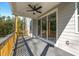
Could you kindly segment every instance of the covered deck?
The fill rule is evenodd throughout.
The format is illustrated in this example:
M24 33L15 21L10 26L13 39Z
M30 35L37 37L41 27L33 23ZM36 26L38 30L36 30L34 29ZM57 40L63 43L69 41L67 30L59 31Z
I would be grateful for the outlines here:
M19 34L18 29L19 31L18 25L19 17L17 16L21 16L25 18L25 17L29 17L30 18L34 21L35 21L42 17L43 15L48 14L49 14L50 11L59 4L61 3L57 2L56 3L54 2L49 3L45 2L39 2L41 3L33 2L15 2L17 3L13 2L15 3L10 3L12 7L13 15L15 15L15 31L11 36L6 39L8 40L3 40L5 41L1 42L0 47L0 55L3 56L13 56L11 55L16 56L55 56L54 44L56 44L48 40L44 40L41 38L37 37L37 32L34 33L36 33L35 36L32 32L32 35L28 36L30 35L24 36L26 35L19 36ZM35 15L31 12L27 12L25 11L29 9L28 4L35 5L41 5L42 7L41 12L43 13L36 13Z

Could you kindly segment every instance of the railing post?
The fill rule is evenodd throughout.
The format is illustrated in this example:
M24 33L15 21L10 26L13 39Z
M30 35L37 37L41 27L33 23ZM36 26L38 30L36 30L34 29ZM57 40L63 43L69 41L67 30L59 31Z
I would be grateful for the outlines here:
M19 38L18 37L18 20L19 20L18 16L15 16L15 34L16 38L15 39Z
M0 57L1 55L1 44L0 46Z

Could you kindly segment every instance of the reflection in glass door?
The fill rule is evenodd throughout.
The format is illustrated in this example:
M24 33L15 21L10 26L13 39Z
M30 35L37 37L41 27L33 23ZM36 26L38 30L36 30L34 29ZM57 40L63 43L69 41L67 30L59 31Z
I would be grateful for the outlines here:
M41 37L41 20L38 20L38 36Z
M52 13L54 14L50 14L48 17L48 40L55 42L56 40L56 13Z
M42 38L46 38L46 33L47 35L46 31L47 33L47 24L46 17L43 17L42 20Z

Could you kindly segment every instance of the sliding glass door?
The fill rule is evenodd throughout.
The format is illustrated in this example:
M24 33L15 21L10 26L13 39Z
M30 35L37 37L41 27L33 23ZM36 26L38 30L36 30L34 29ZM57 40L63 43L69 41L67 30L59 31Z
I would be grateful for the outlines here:
M38 36L41 37L41 19L39 19L38 22Z
M54 42L56 41L56 13L54 13L49 15L48 16L48 40L50 40Z
M44 17L43 16L41 20L38 20L38 36L40 36L42 38L47 39L53 42L56 42L56 13L57 12L53 13ZM47 20L48 20L48 21L47 22Z
M46 22L47 18L45 17L43 17L42 20L42 38L45 38L46 40L47 34L46 36L47 32L47 20Z

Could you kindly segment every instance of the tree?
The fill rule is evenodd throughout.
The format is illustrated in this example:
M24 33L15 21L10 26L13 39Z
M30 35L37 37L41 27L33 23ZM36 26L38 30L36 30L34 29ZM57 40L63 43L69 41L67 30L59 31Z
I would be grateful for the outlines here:
M7 35L12 33L13 31L14 33L15 27L14 29L15 22L14 18L9 17L11 16L6 17L4 16L0 16L0 37L5 37ZM20 34L24 29L23 28L23 25L26 23L22 22L24 21L19 19L18 24L19 25L18 28L20 30L18 30ZM6 20L5 21L5 19L6 19Z
M0 16L0 37L3 37L13 32L13 26L14 22L9 15L5 21L5 16Z

